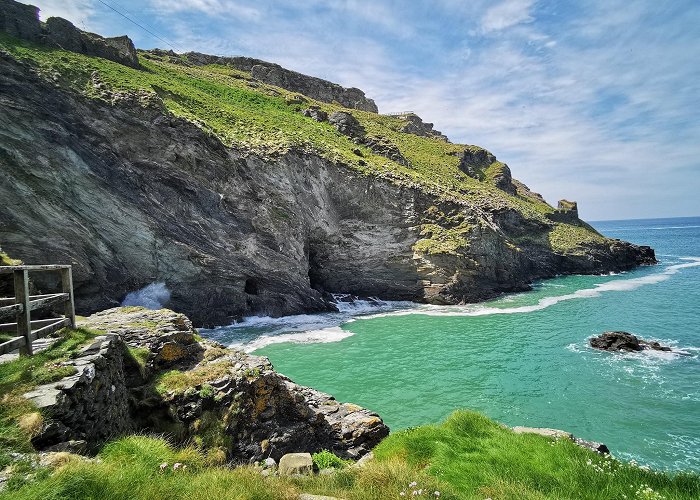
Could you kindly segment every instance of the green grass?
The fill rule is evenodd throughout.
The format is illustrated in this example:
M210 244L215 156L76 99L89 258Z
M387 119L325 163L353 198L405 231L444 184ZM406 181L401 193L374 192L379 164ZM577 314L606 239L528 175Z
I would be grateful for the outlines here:
M516 498L521 499L562 498L601 500L605 499L648 498L683 499L700 498L700 477L696 474L672 474L650 471L603 456L579 447L568 440L555 440L532 434L517 434L479 414L464 411L454 413L442 425L425 426L392 434L377 447L375 453L379 461L402 457L412 466L422 468L451 485L461 498ZM641 494L635 492L648 486L654 491Z
M322 450L322 451L312 454L312 460L317 469L321 470L326 469L342 469L349 463L342 459L331 452L327 450Z
M635 465L622 463L581 448L566 440L555 440L536 435L518 434L476 413L456 412L443 424L416 428L392 434L375 449L376 458L362 468L346 466L332 474L301 478L265 477L253 466L232 468L211 465L210 455L195 445L178 448L159 437L135 436L120 439L105 446L95 462L72 460L52 473L43 472L33 481L15 484L0 497L21 500L40 499L44 500L122 498L133 500L150 499L293 499L303 492L349 499L376 499L399 498L402 491L411 499L414 491L423 490L422 498L435 498L434 491L440 491L440 498L491 499L692 499L700 497L700 477L695 474L672 474L648 471ZM330 453L322 452L314 455L319 467L326 468ZM172 469L175 463L184 464L186 468Z
M556 223L554 227L550 232L548 236L550 245L553 250L563 253L572 253L583 254L586 252L585 247L591 245L600 244L605 242L605 238L598 233L586 224L584 225L575 225Z

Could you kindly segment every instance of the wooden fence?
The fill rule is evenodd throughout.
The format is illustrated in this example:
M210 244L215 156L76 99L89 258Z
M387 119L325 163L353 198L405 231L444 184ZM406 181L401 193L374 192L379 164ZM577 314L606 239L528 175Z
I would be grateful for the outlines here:
M403 116L407 115L416 114L412 111L404 111L402 112L397 112L383 113L384 116L392 116L396 117L397 116Z
M66 326L75 327L75 316L72 277L72 269L70 265L23 265L19 266L0 266L0 275L13 274L15 297L0 298L0 321L14 317L15 321L7 323L0 323L0 332L14 332L16 336L0 344L0 355L19 349L21 355L33 355L32 342ZM29 295L29 272L60 272L62 292L49 294L35 295ZM36 320L31 320L31 311L43 309L56 304L62 304L64 313L62 317Z

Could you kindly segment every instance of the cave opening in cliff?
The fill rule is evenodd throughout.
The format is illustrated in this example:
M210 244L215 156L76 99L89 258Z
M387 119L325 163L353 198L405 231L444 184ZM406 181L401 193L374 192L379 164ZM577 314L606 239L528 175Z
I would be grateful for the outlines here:
M247 294L252 295L258 295L259 291L258 284L257 280L254 278L247 278L245 282L244 288L244 292Z
M319 291L325 291L323 284L323 279L320 265L318 259L319 257L317 252L313 248L309 248L308 253L308 275L311 289L312 288Z

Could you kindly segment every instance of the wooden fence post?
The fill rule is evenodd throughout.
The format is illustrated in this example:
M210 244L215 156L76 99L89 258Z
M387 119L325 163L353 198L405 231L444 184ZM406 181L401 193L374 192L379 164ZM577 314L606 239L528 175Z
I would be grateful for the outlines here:
M18 336L23 336L25 339L25 345L20 348L20 355L32 355L33 351L31 331L31 325L29 303L29 291L28 272L26 269L12 272L14 276L15 304L22 304L22 310L17 312L16 319Z
M64 313L65 317L69 319L71 328L75 328L76 326L74 302L72 275L72 266L68 266L67 268L61 270L62 289L63 293L68 293L70 299L65 304Z

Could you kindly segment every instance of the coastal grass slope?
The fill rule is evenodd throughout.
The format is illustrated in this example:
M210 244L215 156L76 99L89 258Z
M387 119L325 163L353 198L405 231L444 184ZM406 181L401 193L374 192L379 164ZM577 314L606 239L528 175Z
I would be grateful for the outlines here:
M23 500L46 499L58 500L99 498L160 499L296 499L302 492L351 499L379 499L409 497L438 498L491 499L692 499L700 497L700 477L689 473L671 474L652 471L634 464L626 464L581 448L566 440L558 441L540 436L518 434L478 414L464 411L455 413L440 425L418 427L391 435L375 450L376 458L363 467L345 466L331 474L305 477L264 477L256 465L245 465L233 469L195 446L176 448L163 437L138 435L120 439L106 445L94 461L66 453L54 459L53 465L31 469L26 466L23 474L13 476L0 498Z
M589 226L555 222L545 217L555 210L520 183L514 195L495 186L505 167L501 162L488 160L471 176L459 169L459 155L468 150L473 154L484 151L477 146L454 144L432 137L424 137L402 132L405 122L402 118L349 109L365 130L368 137L379 137L397 147L408 164L402 164L374 153L368 146L354 142L327 122L317 122L299 112L313 105L328 113L346 109L339 105L317 101L293 92L257 81L248 73L223 65L196 66L188 64L186 56L170 56L141 51L138 69L107 60L16 39L6 34L0 34L0 49L13 58L30 64L41 77L66 90L108 103L157 108L164 113L189 120L227 145L247 154L253 154L272 160L292 150L319 156L340 165L405 186L414 187L471 208L476 214L513 209L526 219L550 228L552 249L567 253L602 237ZM438 244L424 243L434 252L441 252L440 237L426 232L425 240L436 240ZM448 239L459 239L459 234L448 235Z

